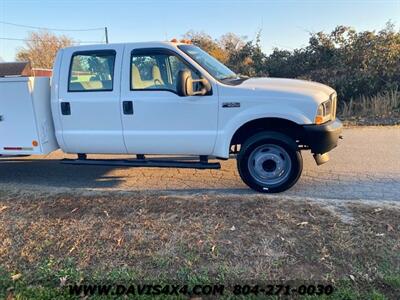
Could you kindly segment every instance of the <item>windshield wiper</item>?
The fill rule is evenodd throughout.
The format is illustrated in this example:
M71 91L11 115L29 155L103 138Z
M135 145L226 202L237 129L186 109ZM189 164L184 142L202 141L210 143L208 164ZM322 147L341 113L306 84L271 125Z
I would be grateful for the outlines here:
M220 78L221 82L222 81L229 79L238 79L239 77L239 76L235 74L236 75L231 75L224 77Z
M250 78L249 76L240 74L234 74L236 75L231 75L224 77L220 79L221 81L229 79L241 80L245 80Z

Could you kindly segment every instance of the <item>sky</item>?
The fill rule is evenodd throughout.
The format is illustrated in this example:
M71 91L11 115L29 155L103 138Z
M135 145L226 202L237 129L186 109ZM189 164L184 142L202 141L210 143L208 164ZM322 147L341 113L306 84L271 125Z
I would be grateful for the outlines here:
M111 0L107 1L83 0L0 0L0 57L7 61L14 60L16 51L23 46L23 41L4 40L4 38L24 39L32 29L8 25L3 22L30 26L73 30L77 29L108 28L110 42L127 42L169 40L173 38L181 38L188 30L203 31L215 38L230 32L253 39L261 29L261 44L264 51L269 54L274 47L290 50L304 46L308 43L310 32L331 31L338 25L352 26L357 30L381 30L390 19L400 29L400 0L335 0L213 0ZM65 34L76 40L92 42L104 42L104 29L89 31L53 31L58 34Z

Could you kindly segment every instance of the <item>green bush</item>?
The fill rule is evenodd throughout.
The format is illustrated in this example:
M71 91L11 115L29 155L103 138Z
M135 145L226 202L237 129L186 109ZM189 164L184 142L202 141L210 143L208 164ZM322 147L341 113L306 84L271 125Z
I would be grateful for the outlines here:
M255 41L246 41L246 37L239 37L231 33L227 34L216 40L203 33L188 32L185 37L191 39L193 43L199 45L222 61L236 72L244 75L295 78L299 78L321 82L334 88L338 93L339 98L343 101L348 102L352 99L356 101L362 97L370 97L386 91L398 90L400 83L400 31L396 31L394 24L388 23L385 28L379 31L368 31L358 32L347 26L338 26L330 33L319 32L311 34L308 46L291 51L283 50L277 48L269 55L264 54L260 45L260 34Z
M265 67L269 76L278 77L301 78L322 82L335 88L338 93L339 97L348 101L353 98L357 98L361 96L372 96L384 91L398 89L400 82L400 32L395 31L393 25L388 24L385 29L378 32L371 31L357 32L349 27L339 26L329 34L320 32L311 35L309 43L307 47L290 52L277 49L267 58Z

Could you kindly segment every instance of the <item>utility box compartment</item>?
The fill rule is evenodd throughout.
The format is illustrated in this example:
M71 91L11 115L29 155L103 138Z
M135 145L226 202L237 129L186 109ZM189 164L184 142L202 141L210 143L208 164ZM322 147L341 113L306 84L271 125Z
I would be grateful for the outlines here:
M55 135L51 111L50 96L50 79L43 77L6 77L0 79L0 155L18 155L47 154L59 148Z

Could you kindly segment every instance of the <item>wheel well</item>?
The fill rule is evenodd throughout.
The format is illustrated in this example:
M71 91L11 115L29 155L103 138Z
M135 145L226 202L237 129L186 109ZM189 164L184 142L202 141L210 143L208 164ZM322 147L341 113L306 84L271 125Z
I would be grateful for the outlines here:
M285 119L277 118L262 118L250 121L244 124L236 131L231 140L230 150L234 144L237 151L236 145L240 145L248 138L256 133L267 130L280 132L285 134L291 137L300 144L303 137L304 133L303 127L294 122ZM230 152L238 152L234 150Z

